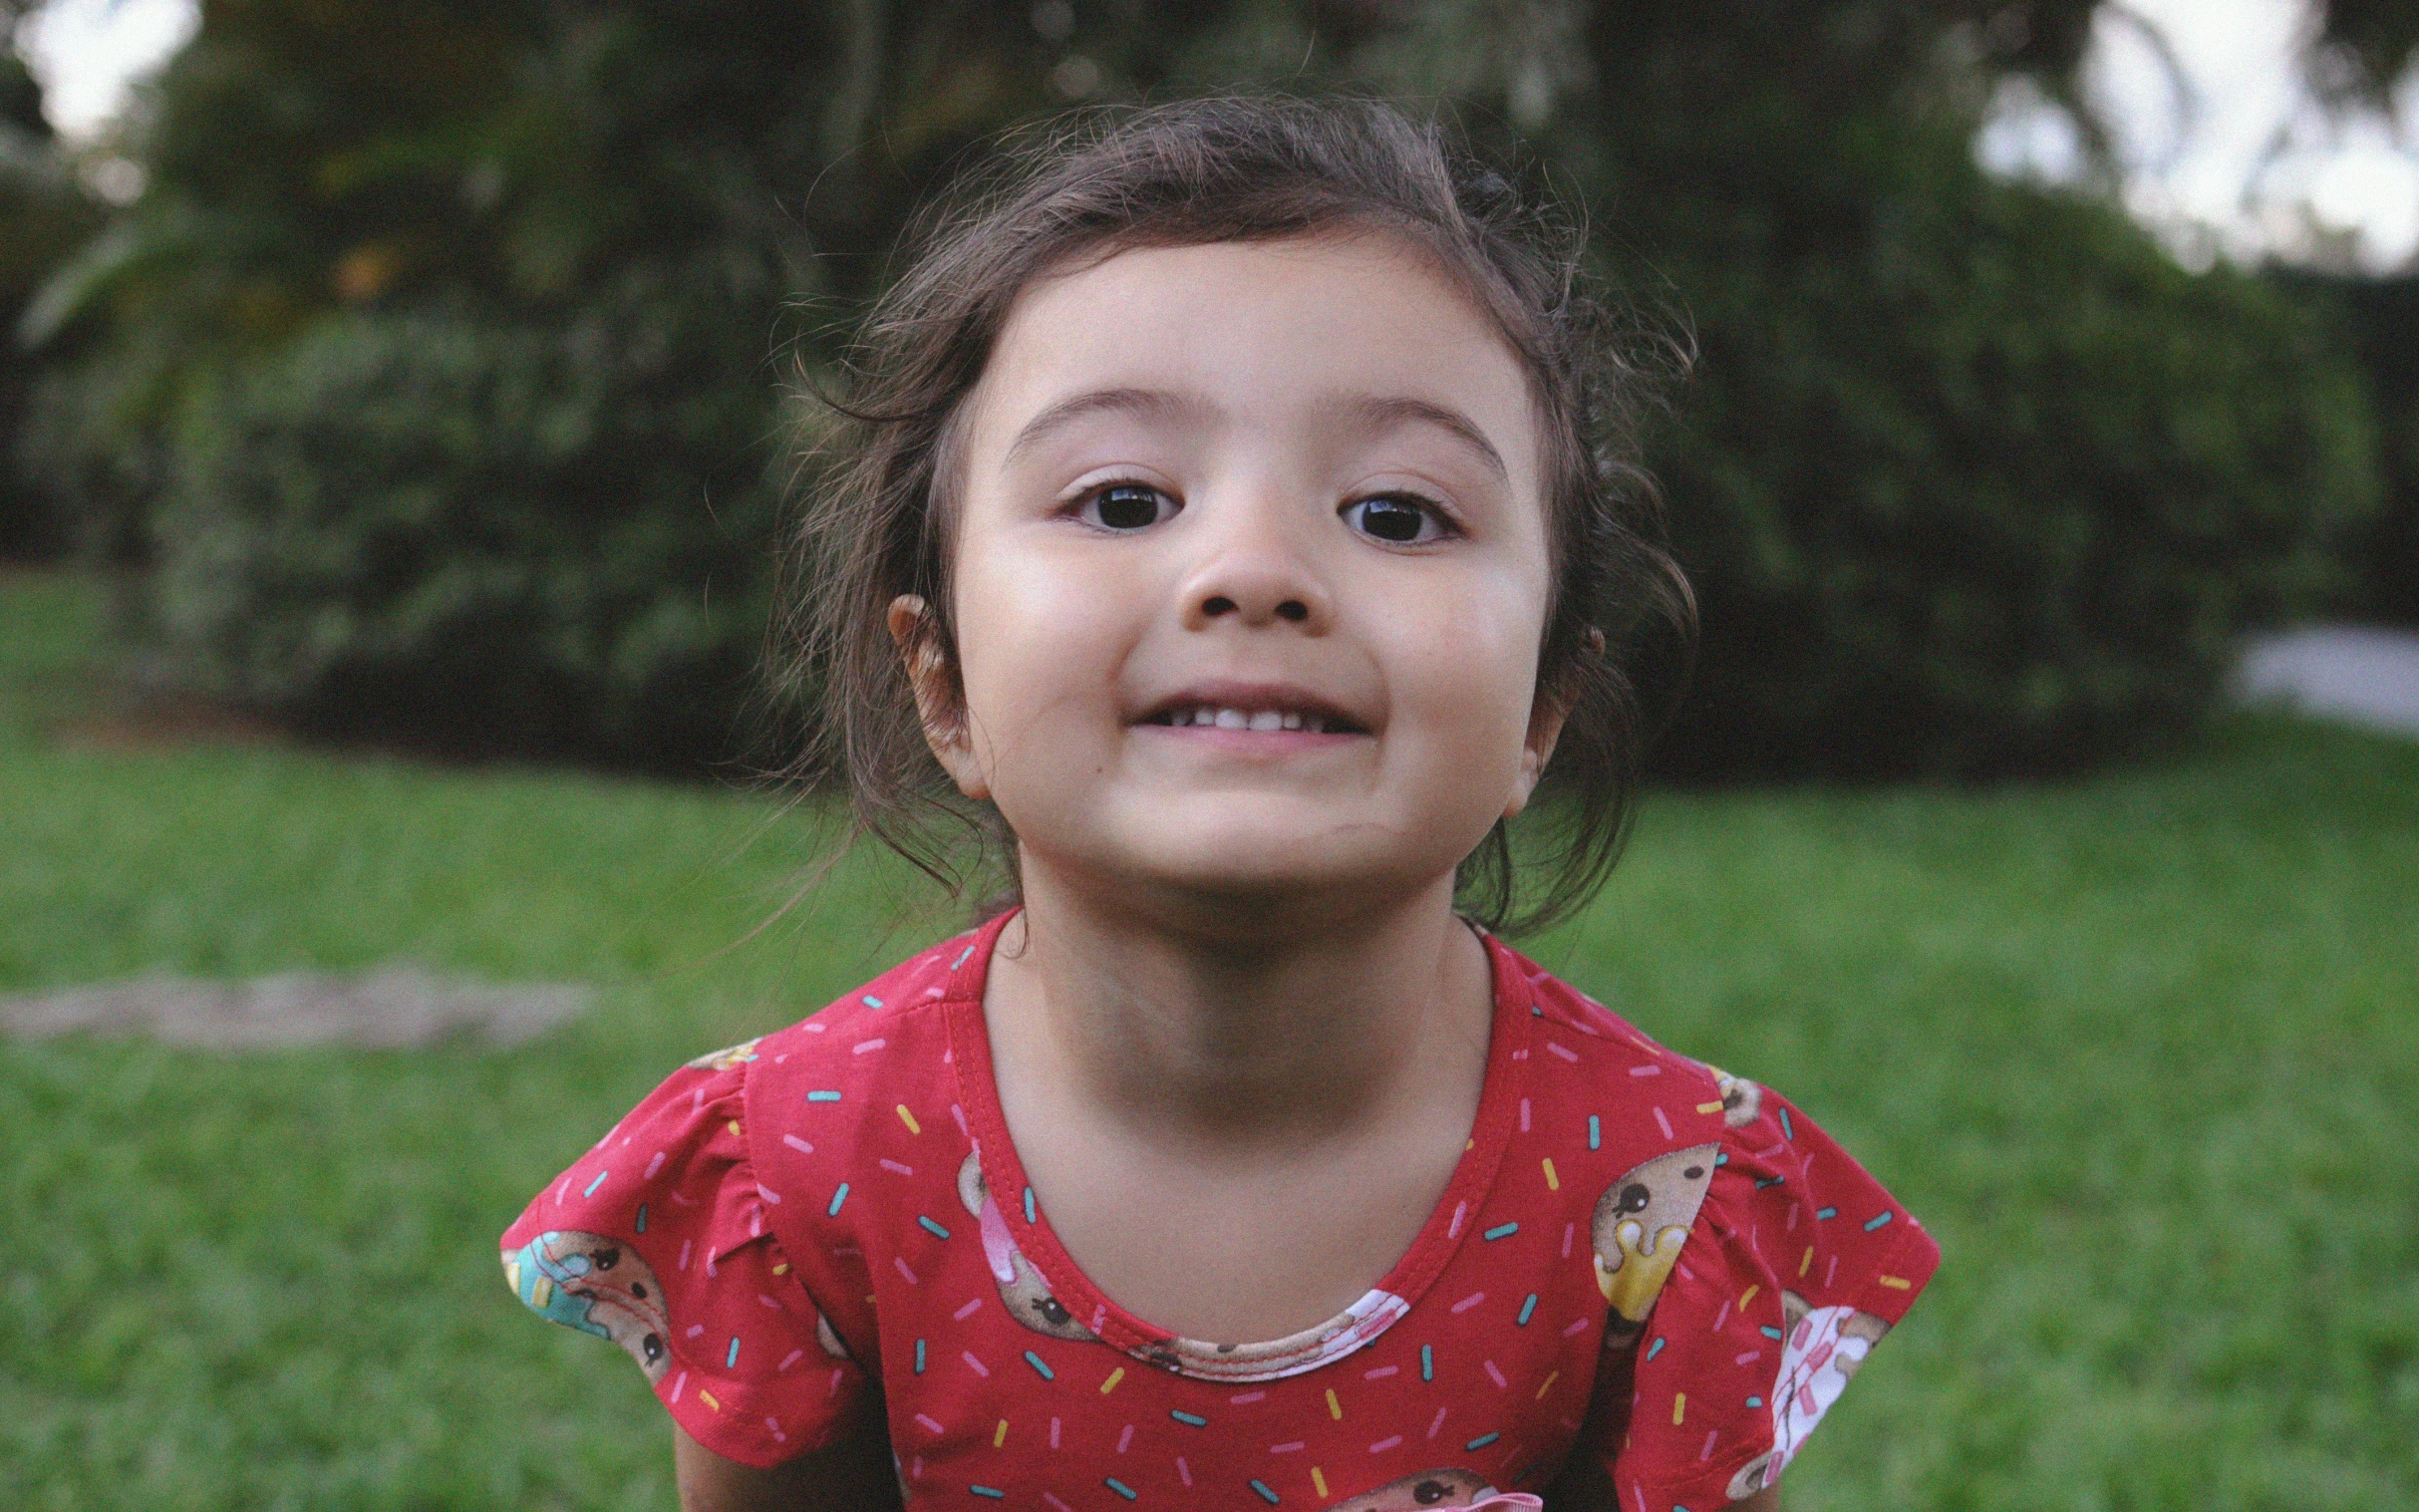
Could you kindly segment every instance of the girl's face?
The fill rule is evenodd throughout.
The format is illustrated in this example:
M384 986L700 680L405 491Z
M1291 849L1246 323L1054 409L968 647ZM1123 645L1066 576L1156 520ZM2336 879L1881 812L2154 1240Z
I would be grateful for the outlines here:
M935 749L963 790L993 799L1018 837L1026 866L1137 900L1151 891L1357 910L1436 883L1529 794L1560 721L1531 707L1551 578L1537 431L1521 366L1484 316L1413 249L1377 236L1134 250L1039 283L1018 299L972 400L959 473L954 592L962 707L935 658L909 656ZM891 626L912 647L917 605L902 599Z

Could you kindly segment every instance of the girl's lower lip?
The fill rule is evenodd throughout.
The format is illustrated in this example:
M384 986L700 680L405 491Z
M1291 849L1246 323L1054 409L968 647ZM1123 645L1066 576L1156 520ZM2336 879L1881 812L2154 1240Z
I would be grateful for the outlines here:
M1294 730L1256 731L1196 725L1182 727L1142 724L1130 728L1146 735L1178 740L1213 750L1259 755L1278 755L1331 749L1369 738L1366 734Z

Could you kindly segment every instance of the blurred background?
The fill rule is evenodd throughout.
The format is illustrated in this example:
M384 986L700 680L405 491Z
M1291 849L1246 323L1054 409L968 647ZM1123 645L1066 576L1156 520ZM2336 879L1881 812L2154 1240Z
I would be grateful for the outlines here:
M1792 1507L2371 1508L2419 1503L2419 740L2240 706L2245 687L2324 684L2345 704L2419 717L2419 14L2415 0L0 0L0 1503L35 1508L670 1506L664 1430L618 1355L518 1318L486 1248L523 1199L675 1063L802 1013L955 920L882 858L859 853L800 894L820 810L749 786L784 735L754 683L801 418L797 388L830 368L916 205L1006 128L1066 107L1237 86L1376 92L1451 115L1485 151L1538 167L1587 210L1600 269L1701 351L1650 446L1704 612L1704 644L1631 858L1598 908L1534 948L1668 1044L1786 1087L1929 1219L1949 1252L1942 1281L1791 1475Z

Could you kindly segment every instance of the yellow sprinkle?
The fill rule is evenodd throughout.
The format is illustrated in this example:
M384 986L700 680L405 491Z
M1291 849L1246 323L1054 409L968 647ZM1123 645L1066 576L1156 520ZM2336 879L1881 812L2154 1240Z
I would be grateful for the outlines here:
M1723 1105L1719 1100L1695 1104L1695 1111L1700 1114L1708 1114L1720 1111Z
M720 1411L720 1401L707 1389L701 1388L698 1394L701 1400L712 1410Z
M507 1258L504 1267L505 1278L509 1289L517 1293L519 1289L520 1273L520 1268L517 1260Z
M897 1113L911 1134L920 1135L921 1130L918 1122L908 1107L903 1103L896 1106Z
M551 1279L541 1275L534 1284L532 1291L532 1307L542 1310L548 1306L553 1289Z
M1321 1469L1314 1466L1311 1473L1318 1495L1323 1499L1327 1498L1330 1494Z
M785 1261L774 1265L771 1269L771 1273L775 1275L781 1275L786 1274L789 1269L788 1263Z
M1542 1159L1543 1170L1547 1184L1550 1190L1559 1190L1559 1179L1553 1162L1550 1156Z
M993 1442L995 1448L1001 1447L1004 1443L1008 1430L1008 1422L1004 1418L999 1420L996 1428Z
M1343 1415L1340 1403L1332 1387L1326 1390L1326 1398L1332 1418L1340 1421Z
M1671 1422L1676 1426L1681 1424L1684 1416L1685 1396L1684 1392L1674 1394Z
M1801 1279L1807 1275L1814 1253L1813 1247L1809 1246L1806 1250L1802 1259L1798 1273Z
M1909 1279L1892 1276L1883 1276L1879 1278L1880 1284L1889 1288L1901 1290L1910 1290L1912 1285Z
M1559 1370L1550 1372L1539 1388L1534 1399L1541 1400L1554 1383L1559 1374Z
M1474 1148L1474 1135L1465 1141L1465 1152Z
M1106 1394L1114 1389L1125 1373L1124 1369L1120 1366L1113 1369L1100 1385L1099 1390L1101 1394Z
M728 1129L735 1136L740 1136L742 1133L742 1128L740 1123L736 1118L728 1122Z
M1751 1284L1740 1296L1737 1302L1738 1309L1743 1314L1748 1305L1760 1290L1760 1284Z

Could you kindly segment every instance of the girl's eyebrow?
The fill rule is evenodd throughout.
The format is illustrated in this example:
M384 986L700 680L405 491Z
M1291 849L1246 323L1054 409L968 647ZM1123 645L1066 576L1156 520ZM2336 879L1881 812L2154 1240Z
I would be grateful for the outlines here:
M1354 428L1373 435L1405 425L1425 425L1447 432L1471 450L1503 480L1509 481L1508 469L1500 454L1475 422L1458 410L1437 403L1405 396L1343 395L1322 405Z
M1104 413L1122 414L1145 420L1175 420L1196 418L1214 409L1205 401L1162 390L1122 387L1078 393L1048 406L1021 428L1007 449L1003 461L1012 462L1024 452L1046 440L1052 434L1085 418Z

